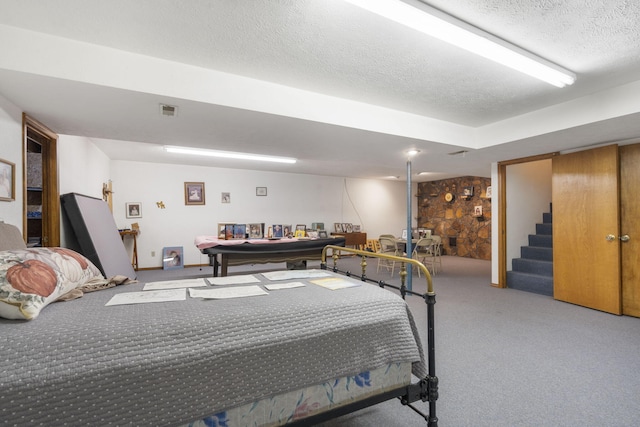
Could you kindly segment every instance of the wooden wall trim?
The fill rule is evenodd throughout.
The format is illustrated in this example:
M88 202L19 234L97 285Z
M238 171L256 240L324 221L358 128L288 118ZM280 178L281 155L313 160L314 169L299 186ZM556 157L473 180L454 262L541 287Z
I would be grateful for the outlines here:
M48 142L47 146L43 148L43 181L47 183L46 187L46 191L43 191L43 211L46 209L47 214L45 219L43 216L43 234L48 239L42 245L56 247L60 245L60 201L58 185L57 160L57 145L58 135L37 120L23 113L23 127L22 127L23 149L23 230L25 241L27 240L27 169L26 165L27 141L27 135L29 130L36 132L42 135Z

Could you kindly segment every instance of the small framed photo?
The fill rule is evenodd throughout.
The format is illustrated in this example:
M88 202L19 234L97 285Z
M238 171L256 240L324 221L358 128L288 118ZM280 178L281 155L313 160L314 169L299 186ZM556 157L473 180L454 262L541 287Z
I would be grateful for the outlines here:
M280 224L274 224L272 227L272 237L275 238L282 238L283 236L283 226Z
M291 225L283 225L283 237L289 237L293 236L293 230Z
M467 186L463 188L463 197L468 198L472 197L474 194L474 187L472 186Z
M473 216L476 217L482 217L483 215L483 207L482 205L478 205L474 207L474 212Z
M184 182L185 198L185 205L205 205L205 193L204 182Z
M224 235L225 240L229 240L234 238L234 230L235 224L225 224L225 228Z
M344 232L343 227L344 226L340 223L334 223L334 230L336 233L340 233Z
M218 223L218 234L217 234L219 239L225 239L226 225L231 224L231 225L234 223Z
M163 270L179 269L183 268L183 247L163 247Z
M221 193L221 203L230 203L230 193L228 192L225 192Z
M326 230L319 230L318 233L318 238L324 238L324 239L328 238L328 235Z
M267 187L256 187L256 196L267 196Z
M252 224L248 224L249 232L249 239L262 239L264 236L264 223L254 223Z
M15 200L15 164L6 160L0 159L0 201L11 201Z
M233 230L233 238L236 239L245 239L246 237L246 224L235 224Z
M307 237L306 225L304 224L297 224L295 229L294 236L296 238L302 238Z
M486 189L486 192L485 197L490 199L491 197L492 199L492 186L488 186Z
M350 223L343 223L342 226L343 232L348 233L352 233L353 231L353 225Z
M141 203L137 202L128 202L130 203L126 203L126 218L140 218L142 217L141 210Z

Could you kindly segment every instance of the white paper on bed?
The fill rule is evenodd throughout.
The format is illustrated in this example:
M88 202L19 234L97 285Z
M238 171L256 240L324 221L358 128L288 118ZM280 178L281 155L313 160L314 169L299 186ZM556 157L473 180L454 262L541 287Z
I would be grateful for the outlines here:
M145 284L143 290L146 291L151 290L174 289L184 288L199 287L203 287L208 285L202 277L197 279L190 279L174 280L164 281L150 282Z
M205 289L195 288L197 289L189 289L190 298L219 299L224 299L255 296L264 295L268 295L268 293L260 287L256 285L250 286L228 287L227 288Z
M347 288L360 286L361 284L355 281L345 279L338 277L329 277L331 278L313 280L309 281L312 283L326 288L331 290L335 290Z
M177 301L186 300L186 293L185 289L170 289L166 290L145 291L135 292L126 292L115 295L104 305L109 306L116 305L135 304L160 302Z
M215 277L206 279L209 284L214 285L228 285L239 284L258 283L261 281L253 275L240 275L236 276Z
M290 288L303 287L305 286L305 284L301 282L287 282L289 283L284 283L266 284L265 287L266 288L271 291L273 290L290 289Z
M322 277L327 277L331 275L327 272L322 270L313 269L309 270L290 270L280 271L266 272L261 274L268 279L274 281L286 280L299 279L304 279Z

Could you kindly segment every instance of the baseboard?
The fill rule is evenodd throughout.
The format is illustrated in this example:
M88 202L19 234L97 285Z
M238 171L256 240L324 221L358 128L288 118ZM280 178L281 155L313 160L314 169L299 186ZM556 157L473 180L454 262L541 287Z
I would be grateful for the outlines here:
M157 266L159 267L150 267L138 268L137 271L159 270L161 270L164 268L162 266ZM184 265L184 268L203 267L212 267L208 264L191 264L187 265Z

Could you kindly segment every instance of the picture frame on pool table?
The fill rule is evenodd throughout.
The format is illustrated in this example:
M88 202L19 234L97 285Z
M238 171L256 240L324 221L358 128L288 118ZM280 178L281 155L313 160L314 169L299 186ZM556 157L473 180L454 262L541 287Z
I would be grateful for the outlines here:
M260 239L264 238L264 228L265 224L263 223L253 223L247 225L249 239Z

